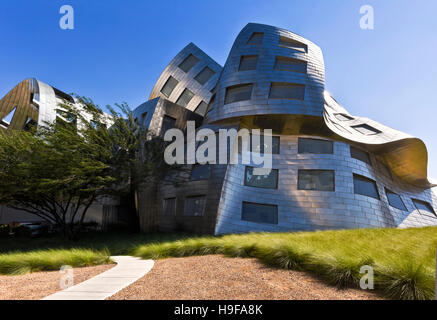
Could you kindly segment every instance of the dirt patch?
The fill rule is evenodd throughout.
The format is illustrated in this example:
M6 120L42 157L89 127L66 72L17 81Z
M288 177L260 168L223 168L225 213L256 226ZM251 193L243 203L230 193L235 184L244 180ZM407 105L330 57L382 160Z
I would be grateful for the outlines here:
M60 281L62 274L58 271L51 271L49 272L39 272L16 276L0 276L0 300L38 300L61 290L60 285ZM116 265L102 265L100 266L86 267L73 269L74 273L74 284L77 284L93 277L114 267Z
M152 270L145 276L108 299L114 300L133 299L151 300L158 299L180 299L195 300L199 299L214 300L240 299L245 300L253 299L294 300L318 300L322 299L337 300L372 300L381 298L370 292L356 289L339 290L334 287L325 284L316 278L306 273L267 267L255 259L237 258L229 258L218 255L180 258L170 258L156 261Z

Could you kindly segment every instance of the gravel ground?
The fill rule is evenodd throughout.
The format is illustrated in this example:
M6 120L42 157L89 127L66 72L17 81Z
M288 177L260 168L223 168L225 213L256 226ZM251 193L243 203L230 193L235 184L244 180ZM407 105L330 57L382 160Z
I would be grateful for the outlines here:
M156 261L152 270L141 279L109 298L113 300L134 299L146 300L163 299L181 299L194 300L199 299L216 300L239 299L243 300L252 299L297 300L340 299L367 300L382 299L370 292L354 289L338 290L321 282L307 273L266 267L255 259L237 258L229 258L217 255L180 258L170 258Z
M58 271L52 271L48 272L39 272L16 276L0 276L0 300L37 300L61 290L60 285L61 273ZM74 284L78 284L112 268L114 265L103 265L99 266L87 267L73 269L74 273Z

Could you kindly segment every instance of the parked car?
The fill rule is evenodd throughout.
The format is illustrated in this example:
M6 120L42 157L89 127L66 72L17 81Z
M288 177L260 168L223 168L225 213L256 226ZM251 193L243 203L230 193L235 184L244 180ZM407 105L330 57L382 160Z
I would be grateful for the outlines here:
M18 226L17 226L13 229L16 236L26 236L35 237L48 234L54 232L54 228L53 224L51 224L45 221L42 221L38 222L20 222Z

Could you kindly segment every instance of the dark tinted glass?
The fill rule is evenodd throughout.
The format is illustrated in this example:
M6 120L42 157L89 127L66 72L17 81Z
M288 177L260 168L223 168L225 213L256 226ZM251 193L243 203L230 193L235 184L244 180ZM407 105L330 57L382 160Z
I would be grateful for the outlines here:
M253 85L251 84L243 84L245 85L240 85L229 87L226 90L225 104L227 104L240 101L250 100L251 98Z
M333 143L332 141L316 139L306 138L299 138L298 141L298 152L301 153L325 154L333 154Z
M190 54L179 66L179 68L183 70L184 72L188 72L194 65L196 65L199 60L199 59L194 56L195 55Z
M254 33L253 33L249 40L247 44L252 45L262 45L263 35L263 33L260 33L256 32Z
M307 190L328 191L335 191L335 172L332 170L298 170L298 190Z
M258 56L256 55L248 55L246 56L242 56L240 62L239 71L256 70L257 63L258 59Z
M181 106L186 107L193 97L194 95L194 93L187 89L186 88L175 103Z
M170 216L174 216L176 212L176 198L170 198L168 199L164 199L163 204L163 209L164 215Z
M264 141L264 135L259 135L261 136L255 135L250 135L251 140L250 144L250 148L251 152L255 152L259 153L264 154L267 147ZM271 150L272 150L271 154L279 154L280 152L280 137L276 136L272 136L271 139L272 139L272 143Z
M171 75L161 90L161 93L165 95L166 97L170 97L171 94L174 89L178 83L178 81L174 78Z
M354 118L348 115L340 113L336 113L338 114L335 114L335 116L338 120L342 121L346 121L353 120Z
M282 36L280 37L279 46L285 47L301 52L307 52L307 45L304 44L289 38L283 37Z
M307 62L295 59L284 57L276 57L275 68L275 70L292 71L296 72L305 73L307 72Z
M195 78L196 81L198 82L202 85L204 85L215 73L213 70L208 67L205 67Z
M286 83L272 83L271 86L270 91L269 98L274 99L291 99L304 100L305 94L305 85Z
M365 177L354 174L354 193L371 197L376 199L380 199L379 194L377 188L376 182L372 180Z
M204 212L206 197L204 196L192 196L194 197L189 197L185 198L184 207L184 216L203 216Z
M205 180L210 178L210 166L208 165L194 165L192 169L191 178L191 180Z
M265 174L259 174L255 175L253 170L256 168L250 167L246 167L245 172L245 185L247 186L263 188L276 189L278 184L278 169L270 169L270 172ZM262 173L268 169L260 168L261 172L254 172L256 173Z
M380 133L381 131L377 130L379 129L374 128L369 125L365 124L361 124L361 125L352 126L352 128L353 128L361 133L365 135L371 135Z
M416 207L419 211L423 211L421 210L435 214L435 212L432 206L427 202L420 200L416 199L412 199L413 202Z
M368 153L352 146L350 148L350 153L352 158L362 161L370 165L372 164Z
M242 220L261 223L274 224L278 224L278 209L276 205L259 204L257 203L243 202L242 211Z
M405 211L407 210L400 196L397 194L387 189L385 189L386 193L389 203L391 206L401 210Z
M203 101L201 101L197 107L196 106L195 113L196 113L202 116L204 116L207 108L208 106L208 104Z

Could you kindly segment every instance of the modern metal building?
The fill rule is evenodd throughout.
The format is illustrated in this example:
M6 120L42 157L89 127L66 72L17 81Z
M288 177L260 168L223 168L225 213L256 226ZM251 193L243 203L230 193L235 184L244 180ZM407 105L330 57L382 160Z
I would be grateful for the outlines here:
M57 121L71 121L62 109L61 105L65 103L69 103L76 106L77 108L81 108L80 103L72 96L39 80L32 78L24 80L17 85L0 100L0 130L27 130L34 125L40 126ZM118 216L116 208L118 202L108 198L99 198L90 208L86 220L96 222L102 225L108 224L118 220ZM25 222L40 221L41 218L23 211L12 209L0 204L0 224L15 222ZM91 120L92 116L84 111L82 114L86 120ZM110 123L110 114L103 114L108 124ZM81 125L78 121L77 126Z
M184 231L207 234L219 234L264 231L270 232L353 228L410 227L437 225L437 198L431 188L437 185L427 177L428 158L426 146L421 140L372 120L351 115L325 90L325 71L322 50L314 43L290 31L266 25L250 23L238 34L223 68L192 42L179 52L162 73L153 88L148 101L136 108L134 113L139 122L152 131L162 135L170 128L187 129L187 121L194 121L196 129L211 129L215 139L220 129L273 129L272 170L266 175L254 175L255 164L189 164L189 173L180 173L177 185L166 179L137 192L137 202L142 231ZM35 79L27 79L18 85L0 101L0 126L4 129L25 129L30 124L56 120L56 106L61 98L74 102L70 96ZM244 153L258 154L263 152L263 143L258 147L239 151L239 158Z
M423 141L369 119L350 115L325 89L325 71L322 50L314 43L290 31L266 25L249 23L238 35L223 68L193 44L189 44L167 66L152 90L149 101L135 111L139 118L143 114L144 125L158 132L173 127L184 128L191 111L204 116L200 128L210 128L216 132L221 128L272 129L274 134L272 152L273 168L267 175L253 175L254 166L239 164L196 164L191 166L191 175L177 185L161 182L154 193L144 190L138 195L139 213L143 230L159 230L164 231L183 230L197 233L218 234L264 231L268 232L351 228L406 227L437 225L436 207L437 199L431 188L436 185L427 178L427 151ZM178 118L166 113L161 106L167 104L188 110Z

